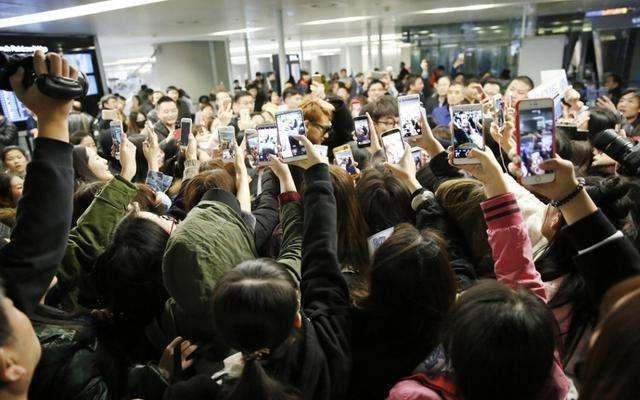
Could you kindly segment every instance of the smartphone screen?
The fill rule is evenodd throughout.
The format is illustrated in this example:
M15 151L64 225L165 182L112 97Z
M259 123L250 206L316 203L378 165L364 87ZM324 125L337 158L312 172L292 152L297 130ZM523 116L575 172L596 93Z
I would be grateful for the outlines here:
M496 122L499 129L502 130L504 127L505 120L504 113L504 107L505 109L504 101L501 95L500 94L496 94L493 99L494 101L494 108L496 111Z
M260 125L257 127L258 137L258 163L265 164L269 162L269 155L277 155L278 132L276 124L269 124L265 125Z
M334 155L336 164L350 174L353 175L357 174L357 170L351 149L349 145L345 145L334 148Z
M235 139L235 129L231 126L217 128L220 139L220 149L222 152L222 159L226 161L230 161L235 159L235 147L233 146Z
M544 107L528 109L519 109L520 152L522 176L524 178L537 175L542 175L548 173L538 166L543 161L553 157L554 108L550 103L550 107Z
M403 155L404 151L404 142L402 136L399 129L394 129L383 133L381 138L384 151L388 162L395 164L399 163Z
M422 148L411 148L412 156L413 160L417 170L421 168L425 165Z
M412 137L422 135L421 122L421 118L420 99L419 95L407 95L398 97L398 101L400 122L403 137Z
M284 159L290 161L294 159L299 159L306 158L306 150L304 146L296 137L298 135L305 135L306 133L304 125L303 113L300 109L276 113L276 124L279 137L280 153Z
M478 104L469 106L452 107L451 113L452 117L453 142L454 148L454 158L459 159L467 158L470 150L474 148L484 149L483 122L483 113L482 106Z
M119 160L121 141L122 130L123 130L121 121L113 120L110 123L110 131L112 139L113 145L114 150L115 148L115 155L114 153L115 158Z
M258 132L254 129L246 129L245 134L247 138L247 152L250 159L252 165L254 165L258 162L259 148Z
M367 147L371 145L370 134L370 130L368 118L365 116L359 116L354 118L355 134L357 145L360 147Z
M189 136L191 132L192 122L189 118L182 118L180 122L180 126L181 132L180 142L181 146L187 146L188 144Z

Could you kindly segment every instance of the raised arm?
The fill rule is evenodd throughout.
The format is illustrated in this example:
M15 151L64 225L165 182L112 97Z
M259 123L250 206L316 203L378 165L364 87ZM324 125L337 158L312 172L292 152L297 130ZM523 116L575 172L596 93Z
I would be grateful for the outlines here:
M473 149L470 155L478 159L480 164L460 166L483 183L487 200L481 204L487 225L488 240L493 254L495 273L498 281L505 284L514 289L521 287L526 287L542 300L546 301L545 291L540 274L536 271L533 259L531 243L526 226L514 195L509 192L508 185L497 161L490 149L481 150Z
M37 115L39 123L39 137L35 141L35 147L33 159L27 168L27 174L24 184L23 196L19 202L16 223L10 242L0 250L0 272L8 295L19 308L27 313L31 312L46 291L65 252L72 214L73 176L71 152L72 146L68 144L69 137L67 117L71 107L71 101L53 99L42 94L35 85L25 89L22 82L25 71L21 68L11 78L11 83L17 97L31 110ZM78 72L57 54L51 53L46 56L51 65L47 67L44 54L38 50L34 56L34 69L37 74L49 74L73 79L77 78Z

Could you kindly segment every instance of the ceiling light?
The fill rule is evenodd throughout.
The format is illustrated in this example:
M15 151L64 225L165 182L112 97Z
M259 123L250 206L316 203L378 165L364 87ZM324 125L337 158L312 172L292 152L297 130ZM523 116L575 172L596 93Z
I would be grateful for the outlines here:
M479 31L483 30L483 27L478 26L470 28L475 31Z
M494 25L489 27L491 29L499 29L502 27L498 25Z
M374 17L368 16L357 16L353 17L337 18L331 19L327 19L317 20L301 23L299 25L309 26L316 25L321 25L337 23L342 23L355 22L370 19Z
M427 34L430 32L427 30L423 30L418 32L420 34Z
M29 24L33 24L60 20L96 14L128 8L155 3L167 1L168 0L106 0L82 5L35 13L0 19L0 28L5 28Z
M423 10L412 13L413 14L438 14L451 13L461 11L475 11L484 10L514 5L516 3L504 3L500 4L491 3L487 4L481 4L465 6L455 7L447 7L431 9Z
M214 32L209 34L211 36L224 36L243 33L250 33L262 30L266 28L247 28L243 29L239 29Z
M142 57L138 58L134 58L122 59L112 62L108 62L103 64L106 68L107 67L120 65L133 64L154 63L156 61L155 57Z

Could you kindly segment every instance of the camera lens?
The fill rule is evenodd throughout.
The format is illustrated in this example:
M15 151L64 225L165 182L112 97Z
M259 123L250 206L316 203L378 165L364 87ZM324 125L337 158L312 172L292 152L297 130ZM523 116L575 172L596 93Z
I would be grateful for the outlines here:
M622 160L627 152L631 149L632 145L626 139L619 136L615 130L611 129L607 129L605 130L593 135L590 139L593 146L605 153L615 160Z

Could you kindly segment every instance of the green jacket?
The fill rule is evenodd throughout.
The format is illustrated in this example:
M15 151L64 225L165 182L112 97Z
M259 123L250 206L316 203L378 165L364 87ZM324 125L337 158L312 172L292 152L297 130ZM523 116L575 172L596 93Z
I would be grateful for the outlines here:
M78 305L78 296L93 297L95 292L94 285L90 283L90 278L96 259L102 254L109 243L112 232L126 213L128 206L138 193L135 185L118 175L113 178L97 195L89 207L79 219L76 226L70 231L66 251L57 273L58 283L48 296L47 301L51 304L59 304L68 311L73 311Z
M160 327L165 342L179 335L194 340L206 341L217 347L212 321L212 305L210 301L215 284L223 274L241 262L257 258L257 253L254 245L253 234L243 221L241 217L225 204L211 201L202 201L190 211L185 220L175 229L168 242L163 261L163 277L166 288L172 297L168 302ZM302 204L298 201L285 203L282 208L283 239L278 260L300 273L302 238ZM219 355L226 355L223 350Z

